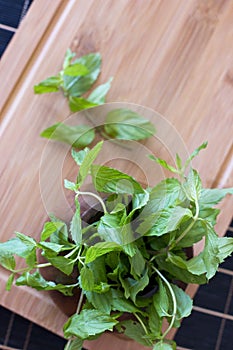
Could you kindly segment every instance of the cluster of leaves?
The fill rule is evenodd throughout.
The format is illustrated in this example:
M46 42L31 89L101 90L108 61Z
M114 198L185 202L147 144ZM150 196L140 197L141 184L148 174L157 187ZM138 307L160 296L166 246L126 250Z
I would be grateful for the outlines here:
M87 97L84 97L93 86L98 78L101 70L101 55L98 53L92 53L78 58L74 60L75 54L68 49L65 56L63 64L63 69L55 76L51 76L33 87L36 94L41 94L62 91L64 95L68 100L71 112L76 112L104 104L106 96L111 86L112 77L105 83L96 87ZM132 140L140 140L148 138L156 132L153 124L135 112L128 109L122 109L118 108L108 113L105 120L104 125L96 128L103 138L111 139ZM85 125L78 125L72 126L62 123L57 123L42 131L41 136L50 139L52 139L67 143L76 148L82 149L91 143L95 137L95 128Z
M204 144L193 153L183 166L177 155L177 167L172 167L163 160L151 157L156 161L180 176L180 181L176 178L167 178L152 188L144 189L134 178L113 168L93 164L102 146L101 141L91 150L87 149L77 152L73 150L72 155L79 168L76 182L65 181L65 187L74 192L76 209L69 225L52 216L50 221L45 223L39 242L18 232L15 238L0 244L0 263L11 272L7 285L8 291L16 276L16 284L30 286L39 290L57 290L66 295L71 295L74 288L81 288L81 294L77 311L64 326L64 335L68 340L65 350L81 349L84 340L95 339L106 331L116 330L144 345L157 350L169 350L177 348L173 341L166 340L166 336L172 327L179 327L181 319L188 316L192 309L192 299L176 284L177 280L187 283L205 284L216 273L219 264L233 252L233 238L219 238L215 231L214 227L219 210L213 207L228 193L233 194L233 189L204 189L197 171L191 168L186 177L185 172L192 159L207 144ZM99 217L90 224L85 223L82 217L79 196L88 195L97 198L101 208ZM66 275L70 275L74 269L78 269L78 277L74 284L57 284L42 277L40 269L52 265ZM204 248L198 256L188 258L185 249L202 239L206 240ZM103 193L107 197L104 201L98 193L82 192L81 188L89 174L97 192ZM24 258L27 266L17 271L14 254ZM44 265L38 263L35 256L38 249L47 261ZM165 318L168 323L167 331L162 332L162 325Z

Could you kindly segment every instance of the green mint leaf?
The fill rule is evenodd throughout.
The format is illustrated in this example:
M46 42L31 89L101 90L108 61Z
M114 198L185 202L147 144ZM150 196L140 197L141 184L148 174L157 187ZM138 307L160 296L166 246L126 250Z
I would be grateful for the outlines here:
M64 181L64 187L69 190L74 191L78 190L77 189L77 185L73 182L70 181L66 179Z
M136 232L142 236L146 235L149 236L160 236L172 231L178 229L180 225L192 217L192 213L189 209L178 206L177 207L165 209L159 212L152 214L145 218L136 230Z
M189 295L185 293L182 289L177 286L173 284L171 284L171 286L175 295L176 300L177 304L176 320L180 320L185 317L188 317L190 314L192 310L193 302Z
M0 243L0 256L4 256L6 252L6 254L17 255L21 257L26 258L33 248L27 245L18 238L14 238L2 243Z
M227 194L233 194L233 188L220 189L216 188L217 189L202 189L201 192L200 196L199 201L200 208L207 208L219 203Z
M57 290L63 294L67 296L69 296L73 295L72 290L73 292L73 288L77 286L78 284L69 285L57 284L54 282L45 280L37 270L36 272L35 272L31 274L28 272L23 273L16 281L16 285L20 286L23 285L29 286L38 290Z
M65 76L66 75L74 77L79 76L84 76L88 74L89 72L89 71L86 66L83 65L79 63L73 63L75 64L71 64L66 67L63 72Z
M58 256L52 257L50 255L46 254L47 253L46 250L44 255L51 264L62 272L67 275L71 275L72 271L73 273L74 265L75 261L66 258L62 256Z
M205 239L205 247L203 251L203 260L205 264L207 273L206 274L207 279L209 279L213 277L217 271L219 263L219 261L218 254L219 256L218 236L210 224L206 222L205 224L207 231L207 233Z
M54 253L56 253L56 255L62 251L63 251L65 246L63 245L58 244L56 243L41 241L42 242L38 243L38 247L44 250L48 250L47 249Z
M137 295L139 292L144 290L145 288L149 283L148 271L149 270L145 269L144 273L140 279L138 280L136 280L130 277L126 277L120 276L120 280L125 292L124 294L126 299L127 299L130 297L133 302L136 303L136 299Z
M105 98L107 94L111 87L111 83L113 79L112 76L107 82L98 86L94 89L88 97L88 101L89 101L98 105L105 103Z
M76 112L87 109L97 106L98 104L81 97L77 97L71 96L69 98L69 107L72 112Z
M205 229L203 226L202 221L198 219L194 224L189 230L186 234L176 245L177 247L181 248L186 247L190 247L194 244L200 241L205 234L206 234L206 230ZM190 221L186 221L188 222L183 223L177 231L176 234L177 239L186 229L190 224Z
M15 274L13 273L11 274L10 275L7 281L6 286L6 290L9 291L10 291L14 281Z
M153 304L148 306L148 314L149 318L148 323L151 331L153 335L157 338L161 337L162 329L162 319L158 314Z
M83 183L88 175L93 163L97 157L102 148L103 144L103 141L101 141L98 143L87 153L86 154L80 166L80 167L77 179L77 184L79 188Z
M139 249L137 249L136 253L131 257L129 258L131 266L130 271L133 277L136 278L140 277L142 276L144 271L145 271L145 260L141 253Z
M65 69L70 65L72 58L73 58L77 55L74 53L68 48L65 54L63 65L63 69Z
M119 245L124 245L123 248L124 250L125 245L133 240L132 231L131 227L128 223L127 225L123 219L122 221L122 216L120 215L116 212L117 213L112 213L103 215L101 218L97 228L99 234L102 239L107 242L114 242ZM126 213L125 216L126 218Z
M148 202L143 209L142 214L141 212L141 217L149 217L147 216L154 213L154 212L169 208L169 207L174 206L183 200L182 195L181 185L179 181L177 179L173 178L169 178L162 181L151 190L149 194L149 198Z
M27 265L32 269L36 264L37 260L36 247L27 255L27 256L25 260Z
M59 88L62 81L60 76L59 75L57 76L52 76L42 81L38 84L34 86L34 93L37 94L41 94L46 93L55 92L59 91Z
M167 163L166 161L160 158L156 157L153 155L149 155L148 157L152 160L156 162L163 167L168 170L174 173L178 174L181 172L175 168Z
M191 169L186 180L183 185L183 189L185 193L185 194L190 201L194 201L196 204L199 199L202 188L201 180L199 175L197 171L193 169Z
M145 331L139 322L137 322L132 320L128 320L126 321L122 321L117 327L118 331L125 334L126 336L145 346L151 346L151 342L147 339L146 340L146 335Z
M111 315L110 314L112 308L111 305L111 291L109 290L108 292L104 293L98 293L89 291L85 291L85 295L86 295L88 301L92 304L94 308L105 314Z
M80 204L77 198L75 201L76 206L76 210L71 221L70 228L71 237L73 241L74 241L76 245L80 245L82 241L82 229L80 211Z
M77 338L73 340L72 340L66 344L65 348L63 349L66 350L82 350L83 342L83 340Z
M204 273L200 275L196 275L190 272L184 268L181 268L168 261L166 257L165 257L159 256L161 257L156 257L156 261L159 267L159 269L164 270L168 272L176 279L182 281L186 283L203 284L207 282L206 274Z
M177 153L176 155L176 162L177 168L181 173L182 171L182 161L179 155Z
M91 169L93 183L97 191L109 193L126 194L137 194L144 193L144 191L140 184L134 179L130 176L115 169L105 166L93 165Z
M57 234L61 229L65 228L65 223L61 221L57 221L53 222L46 222L44 225L43 231L41 233L41 241L45 241L46 240L53 234ZM65 235L63 240L66 242L67 242L68 235ZM55 241L54 243L56 243Z
M88 337L95 335L100 334L108 330L112 331L114 326L118 323L115 318L105 314L97 310L89 310L83 309L80 314L76 314L70 318L64 326L64 334L66 338L73 336L75 336L81 339L88 339Z
M135 304L125 298L123 292L122 292L118 289L112 289L107 293L111 293L111 302L110 302L112 310L114 311L118 311L132 313L138 312L139 313L144 313L138 308L137 308Z
M153 304L156 311L160 318L166 317L170 317L171 316L170 312L171 308L171 302L169 297L169 293L166 286L160 278L158 278L159 285L159 289L153 297Z
M21 233L17 232L16 233L17 238L19 238L22 242L22 243L26 245L30 250L36 247L37 245L36 241L32 238Z
M107 115L105 122L104 127L105 132L111 137L116 139L129 140L140 140L148 138L155 134L155 128L153 124L149 121L142 117L137 113L128 109L116 109L111 111Z
M82 95L90 89L97 79L100 72L101 62L101 55L98 53L92 53L87 55L86 55L79 58L74 61L73 64L80 64L84 66L88 69L89 73L86 75L82 77L74 77L64 76L64 89L67 93L67 95L72 96L78 97Z
M75 151L73 148L71 151L72 158L74 159L78 166L80 166L82 163L87 154L89 153L90 149L87 147L82 150L78 151Z
M91 262L95 260L99 257L113 251L122 251L122 247L118 244L114 242L100 242L98 243L97 243L93 246L89 247L86 253L85 262L86 264Z
M66 143L76 148L83 148L90 144L93 140L95 136L95 134L94 129L86 125L71 126L61 123L57 123L44 130L40 135L42 137L59 141Z
M218 259L221 264L228 256L230 256L233 252L233 237L219 237L218 240L218 251L219 249L218 255Z
M81 269L80 274L80 279L79 277L80 283L82 290L87 291L93 291L95 283L95 281L93 273L91 269L90 269L86 266L85 266Z
M168 344L168 343L161 340L162 341L160 341L154 345L153 350L174 350L176 349L176 345L174 343L172 344Z
M208 144L208 142L205 142L202 144L196 149L194 151L190 156L185 163L184 168L185 169L186 169L192 160L192 159L198 155L201 150L206 148Z
M16 263L14 257L11 253L7 252L3 253L1 253L0 256L0 265L2 265L2 266L10 271L14 271L15 267L16 267Z

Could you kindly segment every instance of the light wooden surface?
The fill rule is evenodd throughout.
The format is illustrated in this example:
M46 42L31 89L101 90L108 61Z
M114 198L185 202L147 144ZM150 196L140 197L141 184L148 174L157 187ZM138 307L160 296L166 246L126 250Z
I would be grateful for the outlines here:
M66 218L71 214L66 191L59 196L63 175L74 176L73 164L66 155L67 149L61 145L48 143L38 136L41 130L56 122L67 118L69 114L66 102L59 93L41 96L33 96L33 85L46 77L54 74L60 69L65 51L69 47L80 55L91 52L99 51L103 57L103 65L100 83L114 75L112 88L108 96L108 102L131 102L148 108L132 106L145 114L155 122L160 140L152 140L140 148L136 158L131 159L126 168L141 180L145 181L144 162L140 163L138 154L145 154L146 147L154 152L163 149L167 156L173 157L177 145L189 153L206 139L209 143L207 150L202 152L194 164L200 172L205 186L225 187L233 184L232 136L233 132L233 2L229 0L157 0L153 1L131 0L88 0L35 0L27 16L9 46L0 64L1 91L0 144L0 166L1 182L0 193L1 209L0 214L1 230L0 237L1 241L11 238L15 230L37 237L47 216L47 212L52 210ZM66 319L53 303L46 293L39 293L27 288L14 288L10 294L3 289L8 274L1 268L0 273L0 304L26 317L58 334L62 334L62 326ZM144 348L108 335L86 347L93 349L109 350L109 340L112 349L142 349ZM219 234L223 235L232 215L233 199L227 198L222 206L222 213L217 226ZM120 157L119 150L106 148L104 161L111 161L111 156ZM46 166L46 157L53 154L50 166ZM122 156L129 160L128 152ZM67 211L63 208L64 198ZM57 165L57 171L50 170ZM62 172L58 169L62 163Z

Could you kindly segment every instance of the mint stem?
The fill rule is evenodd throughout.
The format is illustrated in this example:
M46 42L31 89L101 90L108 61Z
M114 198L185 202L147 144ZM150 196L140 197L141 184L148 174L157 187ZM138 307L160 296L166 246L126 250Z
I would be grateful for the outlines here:
M90 192L84 192L78 191L76 192L77 196L80 195L86 195L91 196L98 200L100 203L103 209L104 213L105 214L109 213L107 211L107 209L104 202L100 196L94 193Z
M173 327L173 323L174 324L177 311L177 303L175 295L173 290L169 282L168 281L162 274L158 269L153 266L152 267L154 270L164 282L167 286L171 296L173 303L173 308L172 319L170 324L166 331L163 334L162 338L163 340L170 331Z

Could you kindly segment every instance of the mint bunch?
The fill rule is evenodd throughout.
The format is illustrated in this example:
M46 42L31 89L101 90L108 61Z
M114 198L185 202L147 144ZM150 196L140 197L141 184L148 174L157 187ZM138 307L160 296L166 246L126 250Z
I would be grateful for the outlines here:
M53 216L44 225L39 242L21 233L16 233L16 237L6 242L0 243L0 264L11 272L6 287L9 291L14 280L17 285L26 285L39 290L57 290L67 296L72 295L74 288L80 288L81 292L76 313L64 324L64 335L68 340L65 350L82 349L83 341L95 339L106 331L116 330L143 345L156 350L167 350L176 349L176 342L165 339L172 327L179 327L182 318L189 316L192 310L192 300L177 284L178 280L185 283L205 284L214 276L220 263L233 252L233 238L219 238L214 228L219 211L214 206L222 200L227 193L233 194L233 189L203 189L200 176L197 171L190 167L191 161L206 144L201 145L183 165L178 155L176 161L176 167L172 167L163 160L150 156L154 160L174 173L176 177L166 178L154 187L145 189L132 177L116 169L94 164L95 160L102 148L102 141L91 150L87 148L78 152L72 149L72 155L79 168L77 178L74 182L65 179L65 187L74 192L75 210L72 221L68 224ZM73 284L60 284L43 279L40 269L53 266L69 277L76 268L78 277ZM93 196L100 205L100 213L91 224L83 222L80 196ZM185 250L203 239L205 242L203 250L196 256L188 258ZM91 176L95 192L81 191L87 176ZM15 254L25 260L26 267L17 270L15 259ZM37 261L38 251L47 261L42 264ZM166 318L168 325L167 329L163 332L162 325Z

